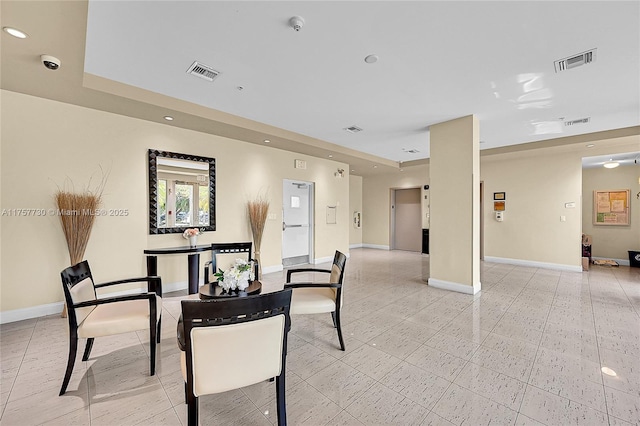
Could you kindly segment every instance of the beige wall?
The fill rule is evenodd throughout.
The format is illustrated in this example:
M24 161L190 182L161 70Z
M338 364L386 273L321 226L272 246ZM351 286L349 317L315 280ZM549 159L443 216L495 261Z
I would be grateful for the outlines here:
M582 189L583 193L582 208L582 229L584 233L592 236L592 256L610 259L615 259L628 261L628 250L640 251L640 201L636 196L640 191L640 166L630 165L613 169L597 168L582 169ZM611 190L614 189L630 189L630 226L615 226L593 225L593 210L594 206L593 195L593 190Z
M429 183L429 168L426 164L422 166L405 167L403 172L367 177L363 178L363 232L362 237L364 245L377 246L388 249L390 245L390 199L391 189L417 188Z
M580 207L581 203L581 157L575 153L541 153L517 158L500 156L483 158L481 169L481 178L484 182L484 222L485 260L492 260L493 257L561 265L578 268L581 261L580 251L581 223ZM493 209L493 192L506 192L504 222L496 222ZM565 203L576 202L576 208L565 208ZM561 223L561 216L565 216L566 221Z
M217 231L206 233L199 238L199 245L220 241L250 240L251 234L246 215L246 202L260 191L267 192L277 219L267 221L261 253L264 268L281 266L281 234L282 180L286 178L315 182L315 218L324 218L326 205L338 205L338 225L327 226L324 220L316 220L314 258L332 257L336 249L348 252L351 215L349 208L349 179L338 179L333 175L337 168L349 168L345 164L196 132L6 91L2 91L1 144L2 159L1 208L54 208L53 193L68 180L81 190L91 179L100 179L100 167L110 171L104 193L104 209L128 209L127 217L98 217L85 256L89 260L97 280L102 281L145 274L144 248L180 246L186 244L180 234L148 235L147 150L151 148L217 158ZM1 311L7 311L63 301L59 273L68 263L68 255L58 217L48 216L1 216ZM160 256L157 263L164 283L187 282L187 256ZM307 170L293 169L295 158L307 160Z
M362 177L351 175L349 178L349 193L351 220L351 225L349 229L349 244L353 247L360 247L362 244L362 220L360 228L354 228L353 215L356 212L360 212L362 217L363 206L362 197L362 191L363 181Z

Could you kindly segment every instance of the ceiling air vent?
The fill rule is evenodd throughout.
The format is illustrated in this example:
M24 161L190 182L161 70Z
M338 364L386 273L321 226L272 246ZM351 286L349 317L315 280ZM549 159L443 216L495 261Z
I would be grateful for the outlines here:
M590 117L585 117L587 118L583 118L569 121L565 121L564 124L566 126L571 126L581 124L585 124L590 122Z
M363 129L356 126L350 126L343 129L347 131L348 132L353 133L357 133L362 131Z
M211 82L221 73L212 68L196 61L195 61L186 72L190 74L201 78Z
M554 62L556 74L557 73L564 71L596 61L596 53L597 49L591 49L591 50L566 58Z

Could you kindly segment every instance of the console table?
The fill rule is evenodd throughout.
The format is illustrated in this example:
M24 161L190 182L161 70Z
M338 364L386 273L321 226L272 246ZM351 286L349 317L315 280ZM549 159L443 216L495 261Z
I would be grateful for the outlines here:
M199 285L200 252L211 251L211 244L192 247L187 246L166 248L150 249L144 250L144 252L147 256L147 276L157 276L157 255L178 254L188 254L188 290L189 294L194 294L198 293Z

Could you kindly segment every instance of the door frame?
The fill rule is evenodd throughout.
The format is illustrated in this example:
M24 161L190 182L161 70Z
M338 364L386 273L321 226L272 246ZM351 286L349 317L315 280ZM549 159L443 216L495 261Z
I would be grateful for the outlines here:
M281 208L281 214L283 224L284 222L284 185L296 183L307 184L309 206L309 228L309 247L308 264L314 264L315 259L314 252L315 218L315 183L313 182L296 179L283 178L283 190ZM284 264L283 258L284 240L284 228L281 232L281 260Z
M390 204L389 213L390 217L389 224L390 222L389 233L389 250L396 250L396 234L395 230L396 220L396 190L406 190L417 189L422 195L421 189L423 188L420 186L405 187L390 188ZM421 210L422 208L422 199L421 201ZM421 211L421 217L422 215L422 209Z

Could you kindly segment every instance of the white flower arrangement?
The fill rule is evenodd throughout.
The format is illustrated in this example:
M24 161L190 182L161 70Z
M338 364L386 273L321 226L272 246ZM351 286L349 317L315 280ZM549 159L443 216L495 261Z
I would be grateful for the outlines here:
M244 291L249 286L249 282L254 280L252 268L250 263L245 260L238 258L232 267L225 271L218 269L218 272L214 274L218 281L218 285L224 290L228 292L234 290Z

